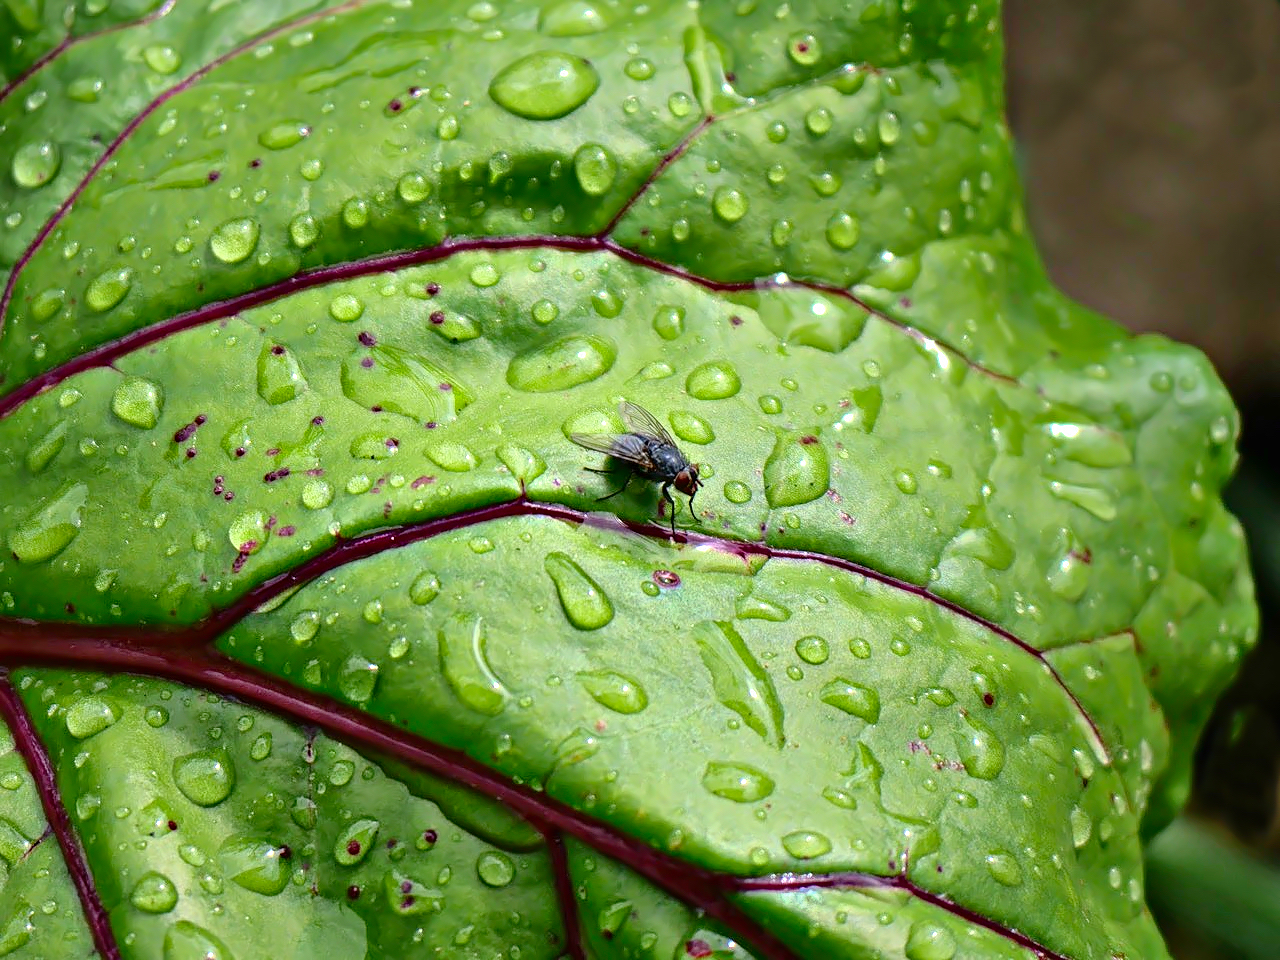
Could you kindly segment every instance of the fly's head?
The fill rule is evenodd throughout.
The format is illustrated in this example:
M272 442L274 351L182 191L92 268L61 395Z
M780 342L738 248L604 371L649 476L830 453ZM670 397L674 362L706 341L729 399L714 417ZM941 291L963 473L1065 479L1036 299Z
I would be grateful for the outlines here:
M690 497L691 502L698 489L702 486L702 482L699 478L699 470L697 465L690 464L676 474L672 482L678 491Z

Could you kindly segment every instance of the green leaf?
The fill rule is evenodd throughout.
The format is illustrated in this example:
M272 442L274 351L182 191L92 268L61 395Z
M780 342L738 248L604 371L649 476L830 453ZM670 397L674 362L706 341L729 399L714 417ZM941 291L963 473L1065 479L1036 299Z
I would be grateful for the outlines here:
M0 54L0 266L0 543L0 697L21 756L0 771L0 952L139 958L367 956L980 958L1167 956L1144 901L1143 844L1182 807L1197 734L1257 630L1242 535L1219 495L1234 466L1238 414L1203 356L1154 336L1133 337L1052 289L1027 234L1003 107L998 4L883 3L478 2L84 3L70 21L21 0L0 7L15 42ZM620 400L648 408L699 471L696 497L677 494L677 532L657 482L584 472L609 466L572 438L624 430Z

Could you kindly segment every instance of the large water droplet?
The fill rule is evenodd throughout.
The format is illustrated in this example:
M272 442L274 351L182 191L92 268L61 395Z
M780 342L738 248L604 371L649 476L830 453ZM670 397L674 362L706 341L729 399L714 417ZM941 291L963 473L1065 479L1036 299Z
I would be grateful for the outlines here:
M241 217L224 222L213 231L210 240L211 251L218 260L227 264L233 264L241 262L248 258L256 248L260 233L259 223L251 217Z
M280 344L269 341L263 347L257 362L257 388L259 396L269 404L277 405L293 399L308 387L296 355Z
M172 910L178 899L176 888L169 878L155 871L149 871L139 878L130 895L130 901L134 907L147 913L159 914Z
M94 696L82 697L68 709L65 716L65 722L68 733L77 739L85 739L98 733L114 724L119 718L120 713L117 707L107 700Z
M823 495L830 483L829 461L825 448L814 436L790 437L780 436L764 465L764 482L766 498L771 507L793 506L807 503Z
M848 714L859 717L869 723L877 722L880 712L880 703L877 691L864 685L842 678L838 678L823 686L820 696L821 701L837 708Z
M614 609L606 593L572 558L561 552L552 552L544 559L544 568L554 584L563 610L570 623L582 630L600 629L613 619Z
M648 703L647 694L639 682L624 674L606 670L579 673L578 678L591 697L606 708L622 714L635 714L645 709Z
M362 347L343 360L340 375L341 390L347 398L367 409L378 407L382 410L407 416L421 423L450 421L472 401L472 395L458 380L424 357L395 346L379 344L367 349Z
M478 857L476 865L476 873L480 880L487 886L495 888L505 887L511 883L515 875L515 865L509 856L497 851L486 851Z
M163 960L234 960L233 956L224 944L208 931L186 920L178 920L166 933L163 948Z
M971 731L967 738L961 740L959 748L959 758L968 773L977 778L991 780L1002 771L1005 761L1005 749L1003 744L994 732L967 713L964 718Z
M493 717L502 712L509 694L488 663L485 650L487 639L483 620L477 616L464 614L451 617L438 632L439 660L441 670L450 687L461 702L475 711Z
M250 837L229 837L219 850L218 859L224 875L245 889L271 897L281 892L288 883L290 874L285 848L262 839Z
M713 361L702 364L691 371L686 380L686 392L695 399L708 400L723 399L733 396L739 392L741 385L740 377L733 365L725 361Z
M672 430L676 437L691 443L704 444L710 443L716 438L713 429L706 420L688 411L678 410L669 413Z
M617 162L607 149L597 144L591 143L578 148L574 156L574 170L579 183L585 193L591 196L600 196L606 193L613 184L617 174Z
M713 195L712 204L713 210L717 217L726 223L736 223L747 213L749 205L746 195L736 188L720 186Z
M831 246L838 250L850 250L857 242L860 235L860 225L857 218L847 212L841 211L832 215L827 224L826 231L826 237Z
M425 605L431 602L438 596L440 589L440 582L438 576L432 571L423 571L416 576L409 588L409 596L412 602L417 605Z
M702 660L710 675L715 694L720 703L738 715L746 725L773 746L781 748L783 741L783 710L771 679L752 654L745 641L731 623L719 621L703 621L693 626L692 633Z
M832 848L830 840L823 834L811 831L801 831L791 832L782 838L782 844L787 853L798 859L813 859L824 855L830 852Z
M514 115L535 120L549 120L565 116L584 104L599 87L599 76L589 62L578 57L558 52L540 51L525 56L508 65L495 76L489 87L489 94L495 102Z
M749 765L714 761L707 764L702 780L702 785L706 790L714 795L740 803L759 801L769 796L774 791L775 783L765 772Z
M343 696L354 703L362 704L371 699L378 679L379 665L358 654L351 654L344 662L339 672L338 683Z
M56 174L60 167L61 153L59 146L49 141L40 141L23 145L14 153L11 166L12 179L19 187L33 189L48 183Z
M97 276L88 284L85 294L85 302L94 312L105 312L113 308L122 301L131 288L133 281L133 271L125 267L108 269Z
M111 407L113 413L121 420L134 426L146 429L154 428L158 422L163 405L163 392L159 384L141 377L128 377L119 384L113 393Z
M89 487L85 484L67 484L49 500L45 502L17 526L8 538L9 549L21 563L37 563L51 559L68 546L80 531L84 506L88 499Z
M601 337L588 335L567 337L515 356L508 366L506 378L510 385L524 391L542 393L564 390L596 379L611 369L616 358L616 349L612 342Z
M815 635L810 635L797 640L795 644L795 650L800 659L811 665L819 665L825 663L829 657L829 645L825 638Z
M172 768L175 783L184 795L193 802L201 806L213 806L225 800L230 794L235 784L235 773L233 764L227 753L220 748L188 754L175 760Z

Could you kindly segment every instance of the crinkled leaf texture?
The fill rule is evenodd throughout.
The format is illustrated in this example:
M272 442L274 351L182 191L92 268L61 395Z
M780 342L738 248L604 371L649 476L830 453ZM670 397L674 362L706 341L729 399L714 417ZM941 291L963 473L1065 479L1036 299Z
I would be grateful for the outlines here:
M2 8L0 255L6 270L0 338L0 702L7 725L0 777L0 953L19 957L338 958L1160 958L1167 954L1144 904L1141 841L1184 802L1195 734L1255 632L1241 533L1218 494L1234 463L1237 414L1204 357L1156 337L1132 337L1053 290L1028 239L1001 106L999 5L928 0L384 2L138 0L64 5L16 0ZM707 481L673 538L652 483L597 504L615 484L568 434L616 429L622 397L662 417Z

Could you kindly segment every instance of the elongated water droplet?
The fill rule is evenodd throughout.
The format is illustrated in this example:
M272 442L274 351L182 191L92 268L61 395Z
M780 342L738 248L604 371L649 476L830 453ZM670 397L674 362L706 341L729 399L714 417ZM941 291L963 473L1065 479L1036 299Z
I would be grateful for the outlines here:
M477 465L477 459L474 453L467 447L460 443L449 441L444 441L428 447L425 452L430 459L440 467L446 471L461 473L470 471Z
M611 341L599 336L575 336L564 338L515 356L509 363L505 380L512 386L527 392L543 393L564 390L596 379L610 370L616 360L616 348Z
M767 797L774 791L775 783L768 775L756 768L746 764L719 762L707 763L702 780L703 787L714 795L740 803L755 802Z
M276 405L290 401L307 388L307 383L295 354L282 345L269 340L263 347L257 360L257 389L259 396L269 404Z
M11 171L14 182L20 187L27 189L33 189L44 185L54 178L60 168L61 152L59 145L49 141L41 141L26 144L15 151L11 165Z
M258 141L262 146L272 150L281 150L295 145L311 134L311 126L300 120L288 120L276 124L259 134Z
M842 678L838 678L823 686L820 696L822 701L844 712L862 719L869 723L877 723L880 712L880 703L877 691L864 685Z
M780 748L783 744L783 716L782 707L771 679L752 654L745 641L730 622L703 621L693 626L692 633L702 660L710 675L715 694L720 703L738 715L746 725L773 746Z
M370 818L359 818L348 825L337 837L333 850L335 860L342 866L352 866L362 861L371 849L380 829L380 821Z
M815 436L780 436L764 465L764 483L767 502L773 507L795 506L815 500L826 492L830 482L829 460L825 448Z
M224 750L214 749L190 754L176 759L172 765L174 781L183 794L194 803L207 807L217 805L229 796L235 784L235 772L231 759Z
M553 582L564 613L569 622L582 631L602 628L613 619L614 611L611 601L601 587L568 555L560 552L552 552L544 559L544 568Z
M971 715L965 714L964 719L972 732L959 743L959 758L968 773L976 778L991 780L1001 772L1005 762L1005 752L1004 745L995 733Z
M695 399L708 400L723 399L737 395L742 385L737 371L730 363L723 361L712 361L701 365L691 371L686 380L686 392Z
M1112 468L1130 464L1133 458L1132 451L1122 434L1096 424L1084 424L1055 422L1046 424L1044 428L1055 444L1067 458L1086 465L1101 468Z
M579 680L592 698L606 708L622 714L635 714L645 709L648 704L647 694L639 682L624 674L606 670L578 673Z
M132 905L143 912L156 914L168 912L177 904L178 896L174 884L164 875L151 870L138 879L130 895Z
M230 264L240 263L249 257L256 248L260 233L260 224L252 218L242 217L226 221L217 227L213 232L210 239L210 248L215 257L223 263Z
M984 859L987 870L993 878L1002 885L1011 887L1019 885L1022 881L1022 870L1016 858L1011 854L1005 851L995 851L986 855Z
M489 87L490 96L500 106L516 116L536 120L550 120L565 116L584 104L599 87L599 76L590 63L576 56L556 52L540 51L525 56L508 65L495 76Z
M178 920L166 933L163 948L163 960L234 960L233 956L224 944L210 932L187 920Z
M546 463L541 457L525 448L516 444L508 442L499 446L495 452L500 462L506 467L513 477L523 484L528 484L543 474L546 469Z
M344 662L339 672L338 679L339 687L344 697L357 704L363 704L372 698L379 674L379 665L358 654L352 654Z
M617 174L617 162L608 150L599 144L589 143L579 148L574 155L574 171L580 186L588 196L600 196L606 193L613 184Z
M49 560L61 552L75 539L81 528L83 511L88 499L89 487L85 484L65 484L52 498L42 504L15 528L9 537L8 547L21 563L36 563Z
M509 694L488 663L485 651L487 639L482 618L472 615L458 615L448 619L438 632L439 658L441 670L450 687L462 703L480 713L494 717L503 711Z
M1082 508L1101 520L1112 521L1118 513L1115 500L1109 492L1104 489L1052 480L1049 484L1049 491L1055 496Z
M281 892L289 882L290 870L284 847L255 837L229 837L222 845L218 854L219 864L225 876L245 889L271 897Z
M42 472L63 448L68 428L68 422L64 420L58 422L28 449L25 461L28 470L33 473Z
M129 268L122 267L109 269L95 277L86 288L85 301L88 307L95 312L105 312L117 306L131 289L133 281L133 271Z
M787 853L798 859L813 859L824 855L830 852L832 848L830 840L823 834L811 831L801 831L791 832L782 838L782 844Z

